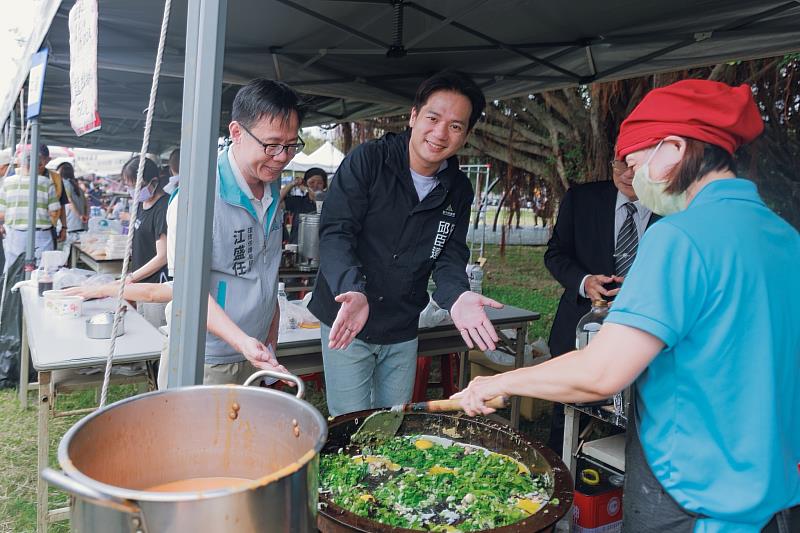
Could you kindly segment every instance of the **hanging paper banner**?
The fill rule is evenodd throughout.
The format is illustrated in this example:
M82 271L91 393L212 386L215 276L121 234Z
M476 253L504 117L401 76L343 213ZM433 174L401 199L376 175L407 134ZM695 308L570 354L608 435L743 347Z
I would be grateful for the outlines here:
M28 93L28 102L26 114L28 119L38 117L41 111L41 107L46 67L48 55L48 50L46 47L32 56L29 78Z
M69 13L70 73L70 90L71 94L70 117L71 126L77 135L81 136L101 128L101 122L98 111L97 68L97 21L98 13L97 0L77 0Z

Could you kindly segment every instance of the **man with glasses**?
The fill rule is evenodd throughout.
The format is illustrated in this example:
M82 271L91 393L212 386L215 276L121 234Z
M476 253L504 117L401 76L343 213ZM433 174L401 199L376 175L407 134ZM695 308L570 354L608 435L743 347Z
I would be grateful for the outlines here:
M638 244L645 229L658 218L639 202L632 186L634 173L624 161L610 161L613 180L582 184L568 190L562 200L554 229L544 257L545 265L554 277L564 288L550 333L549 347L553 357L575 350L577 322L589 311L592 301L600 299L614 299L634 258ZM552 418L549 446L558 452L562 449L564 424L563 405L555 403Z
M231 144L219 154L217 166L217 182L213 225L210 294L242 333L242 343L225 341L222 337L209 333L206 338L204 384L241 383L258 368L280 369L273 352L278 338L279 309L277 302L277 278L282 250L282 213L279 206L280 178L283 169L304 145L298 134L303 113L296 93L284 83L257 78L240 89L234 100L229 129ZM168 267L172 275L174 268L175 227L179 218L178 203L173 197L168 214ZM249 337L264 340L264 345L255 347L244 342Z

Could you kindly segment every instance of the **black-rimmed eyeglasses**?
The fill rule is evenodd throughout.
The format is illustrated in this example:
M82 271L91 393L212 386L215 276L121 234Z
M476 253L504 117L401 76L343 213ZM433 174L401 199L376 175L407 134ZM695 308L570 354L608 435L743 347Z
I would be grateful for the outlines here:
M262 146L266 155L270 157L276 157L286 150L289 156L292 157L299 151L303 150L305 146L304 141L298 137L298 142L296 143L286 145L278 143L264 143L259 139L246 127L243 124L239 123L241 127L245 131L258 143Z

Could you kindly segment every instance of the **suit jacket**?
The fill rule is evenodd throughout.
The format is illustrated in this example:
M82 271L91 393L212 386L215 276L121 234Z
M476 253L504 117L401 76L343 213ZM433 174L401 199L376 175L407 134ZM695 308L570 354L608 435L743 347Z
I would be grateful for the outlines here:
M554 355L559 355L575 349L576 326L580 318L590 310L590 300L579 295L579 286L585 275L596 274L612 275L614 268L614 226L617 189L611 180L580 185L568 190L561 203L556 223L544 257L545 265L557 281L564 287L549 338L550 351ZM651 214L647 227L661 217Z

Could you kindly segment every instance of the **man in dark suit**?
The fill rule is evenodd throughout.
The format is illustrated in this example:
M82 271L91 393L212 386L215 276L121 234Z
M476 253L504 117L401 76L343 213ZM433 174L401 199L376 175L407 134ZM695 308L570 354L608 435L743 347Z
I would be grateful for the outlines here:
M632 186L633 172L623 161L611 161L613 181L595 182L576 186L567 191L561 203L556 223L544 257L546 267L564 288L550 334L549 343L551 354L557 356L575 349L577 321L590 310L592 300L614 298L635 256L639 241L645 229L659 218L638 202ZM554 407L549 446L560 453L562 447L564 424L563 406L557 403Z

